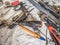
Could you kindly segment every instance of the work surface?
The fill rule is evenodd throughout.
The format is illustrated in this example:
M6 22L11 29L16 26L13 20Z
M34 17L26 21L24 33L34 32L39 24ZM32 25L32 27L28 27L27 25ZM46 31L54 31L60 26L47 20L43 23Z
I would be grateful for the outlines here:
M9 27L5 27L1 29L0 30L0 44L3 45L46 45L46 41L41 40L32 36L31 36L23 30L17 25L15 25L17 26L12 29L7 28ZM38 15L37 14L38 10L29 2L26 0L25 1L23 0L28 6L28 8L31 4L32 7L30 7L35 9L30 13L34 14L32 15L35 19L40 21L40 19ZM43 23L43 25L40 29L42 33L43 32L46 36L46 32L47 27L44 25L44 21ZM11 13L15 11L10 11L9 15L4 17L4 19L8 19L5 17L10 17L10 15L13 14ZM49 34L49 31L47 31L48 34L47 37L51 38ZM32 30L33 31L34 31L31 27L25 26L28 28ZM42 35L44 37L41 33L39 34ZM12 9L11 8L11 10L12 10ZM49 45L50 45L50 44L49 43Z

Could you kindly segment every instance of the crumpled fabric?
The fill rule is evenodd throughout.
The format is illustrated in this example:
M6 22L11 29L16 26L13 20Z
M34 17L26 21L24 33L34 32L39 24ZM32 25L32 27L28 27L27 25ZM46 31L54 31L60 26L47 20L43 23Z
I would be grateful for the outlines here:
M17 25L17 26L12 29L7 28L9 27L5 27L1 29L0 30L0 45L45 45L46 43L46 41L41 40L30 35L23 30ZM33 8L35 9L31 12L33 17L38 21L40 21L40 19L38 15L37 14L38 10L30 3L26 0L25 1L25 2L28 6L28 8L31 4L32 8ZM46 30L46 27L44 25L43 27L39 29L45 34ZM32 28L27 26L27 28L32 29L30 30L34 31ZM41 33L40 34L43 36ZM36 15L35 13L36 11ZM26 8L27 8L27 7L26 6ZM11 14L10 13L10 15L11 15ZM49 35L48 36L49 38Z

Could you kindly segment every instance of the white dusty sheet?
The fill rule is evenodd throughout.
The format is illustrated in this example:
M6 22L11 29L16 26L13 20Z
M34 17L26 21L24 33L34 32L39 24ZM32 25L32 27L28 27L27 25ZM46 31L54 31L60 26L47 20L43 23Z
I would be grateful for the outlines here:
M3 27L5 28L0 29L0 44L5 45L46 45L46 41L41 40L31 36L27 33L24 31L17 25L16 27L12 29L8 29L8 27ZM30 8L34 8L35 9L31 12L32 14L32 15L35 19L40 21L40 19L38 15L37 14L38 10L29 2L27 0L23 1L28 5L28 7L25 8L28 8L29 6L33 6ZM45 35L46 33L46 28L47 28L44 24L44 22L42 28L39 29L42 31ZM48 37L51 38L49 34L49 30L48 33ZM27 28L32 29L30 30L35 31L30 27ZM12 13L12 12L11 10L11 14L9 13L10 16ZM42 33L41 35L43 36ZM30 10L31 9L29 9L29 10ZM9 16L8 15L8 17L9 17Z

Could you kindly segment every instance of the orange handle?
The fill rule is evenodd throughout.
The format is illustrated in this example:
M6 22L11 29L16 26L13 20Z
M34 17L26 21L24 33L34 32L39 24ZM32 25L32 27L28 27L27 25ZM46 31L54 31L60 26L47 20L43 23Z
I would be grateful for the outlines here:
M21 29L25 31L31 35L37 38L40 38L40 35L34 32L33 32L25 27L21 25L19 25Z
M60 42L60 40L55 34L53 31L54 30L56 30L51 26L48 27L48 28L50 32L54 35L58 42Z

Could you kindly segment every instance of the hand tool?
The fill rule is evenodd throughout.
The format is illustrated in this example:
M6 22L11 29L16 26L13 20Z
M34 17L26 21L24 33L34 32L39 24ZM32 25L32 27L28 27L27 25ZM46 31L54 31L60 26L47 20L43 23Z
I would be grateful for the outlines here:
M19 23L22 24L22 25L31 27L35 30L37 30L37 26L38 28L40 24L41 26L42 22L40 21L26 21Z
M58 30L60 30L60 26L53 22L50 18L46 17L44 19L48 24L46 25L50 24L51 25L59 32Z
M59 32L60 30L60 25L58 25L48 18L46 17L44 18L47 23L51 25Z
M56 32L54 27L50 26L48 26L48 28L51 34L51 36L56 45L60 45L60 38L57 32Z
M18 23L22 21L23 20L25 20L25 17L21 15L25 15L24 14L22 11L20 14L15 16L15 17L12 18L12 20L8 26L8 28L12 29L13 28L18 24L14 24L17 22Z
M46 25L48 29L50 32L52 38L56 45L60 45L60 36L59 38L57 28L53 22L46 17L45 20L47 22Z
M47 10L58 19L60 18L60 16L57 14L51 9L46 5L44 5L46 4L41 1L38 3L42 6Z
M43 7L42 5L37 2L35 0L27 0L32 3L39 11L42 11L44 14L46 14L46 16L48 16L48 18L50 18L55 21L58 25L60 25L60 20L58 19L59 18L59 15L57 19L55 16L58 16L54 14L52 14L52 12L51 11L49 11L49 9L51 10L50 8L48 8L49 7L44 4L45 6ZM46 6L46 8L44 8ZM37 5L39 5L37 6ZM46 9L47 8L47 9ZM54 15L55 15L55 16Z
M22 10L23 13L20 14L14 17L13 16L13 21L18 22L22 22L20 21L26 20L26 19L30 13L34 8L33 8L29 11L24 7Z
M46 39L38 34L34 32L33 32L22 25L19 25L20 28L28 33L33 36L40 39L45 41Z
M11 22L12 24L7 25L9 26L9 28L13 28L16 24L13 24L12 22L17 22L20 23L20 22L23 22L24 20L26 20L27 17L28 17L28 15L30 14L30 11L32 11L33 9L31 9L30 11L26 12L25 11L19 14L20 14L12 18L12 22ZM10 23L7 21L7 23ZM27 11L27 10L26 10ZM27 14L26 14L27 13ZM8 19L9 20L9 19Z

